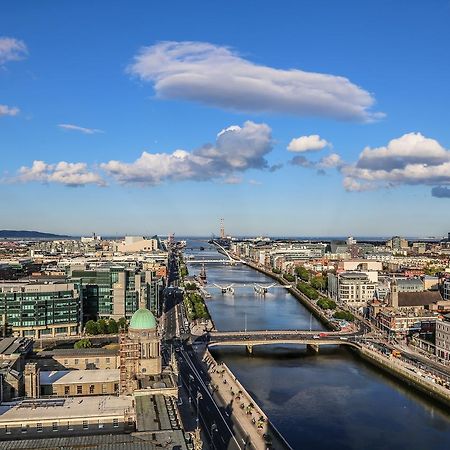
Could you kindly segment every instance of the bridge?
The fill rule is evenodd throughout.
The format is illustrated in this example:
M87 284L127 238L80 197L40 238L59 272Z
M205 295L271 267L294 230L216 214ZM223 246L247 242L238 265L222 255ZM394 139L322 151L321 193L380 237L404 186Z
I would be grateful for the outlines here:
M213 331L204 336L209 347L220 346L246 346L250 354L254 346L280 344L301 344L318 351L319 346L326 345L345 345L359 348L358 337L363 333L360 331L351 333L324 331L283 330L274 330L262 331L259 330L255 331L245 331L225 332Z
M203 264L208 263L208 264L212 263L223 264L230 264L232 265L237 264L242 262L231 258L229 259L200 259L192 259L186 258L185 261L188 264Z

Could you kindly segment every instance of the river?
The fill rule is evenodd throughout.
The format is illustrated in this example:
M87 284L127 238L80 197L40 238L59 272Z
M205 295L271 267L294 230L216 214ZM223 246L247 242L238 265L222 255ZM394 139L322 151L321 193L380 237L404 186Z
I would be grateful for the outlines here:
M229 366L294 449L379 450L383 449L408 450L450 450L450 413L432 401L408 388L403 384L361 360L349 350L337 347L321 348L318 354L310 353L301 346L278 345L280 346L254 347L252 356L247 355L244 348L225 348L214 351L215 357ZM290 294L282 288L272 288L265 297L257 295L252 287L254 283L268 285L273 282L270 278L243 265L233 266L209 264L207 268L208 290L213 297L206 302L218 330L258 329L323 329L322 325ZM198 257L219 258L218 253L204 242L189 241L187 253ZM212 283L223 285L234 284L235 294L222 294ZM197 273L201 266L193 265L189 267L191 275ZM205 247L204 251L198 250L200 245Z

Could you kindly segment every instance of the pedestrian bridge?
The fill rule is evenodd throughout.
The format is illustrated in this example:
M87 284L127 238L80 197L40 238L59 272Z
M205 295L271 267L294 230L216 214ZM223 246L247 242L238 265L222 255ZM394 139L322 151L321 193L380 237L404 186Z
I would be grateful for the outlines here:
M214 331L205 335L206 342L209 347L222 346L246 346L251 353L253 346L280 344L289 344L306 345L316 350L323 345L345 345L353 347L359 347L358 340L359 333L328 332L316 331L288 330L271 330L267 331L247 331L225 332Z

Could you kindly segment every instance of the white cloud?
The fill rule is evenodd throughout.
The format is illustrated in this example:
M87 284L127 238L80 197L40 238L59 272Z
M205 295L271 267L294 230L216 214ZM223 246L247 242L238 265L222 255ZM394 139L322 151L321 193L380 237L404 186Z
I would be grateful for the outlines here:
M19 108L15 107L11 107L7 105L1 105L0 103L0 117L3 116L14 116L18 115L20 111Z
M332 145L324 139L319 136L320 135L314 134L316 135L303 136L296 138L292 139L287 148L290 152L302 152L319 151L323 149L328 146Z
M62 161L52 165L40 160L35 160L31 167L21 167L15 181L26 182L59 183L68 186L75 187L90 184L95 184L104 187L105 183L99 175L88 170L86 163L70 163Z
M151 153L144 151L136 161L129 163L114 160L101 164L101 168L121 183L133 183L151 185L156 185L166 181L194 180L201 181L221 178L230 176L238 172L243 172L249 169L269 169L268 163L264 156L272 150L271 128L264 124L257 124L247 120L242 127L235 126L224 129L217 136L215 144L206 144L191 152L183 150L177 150L172 153Z
M443 197L445 192L444 186L450 185L450 151L445 149L438 141L425 137L419 133L409 133L390 141L386 147L373 148L368 147L364 149L356 163L352 165L344 165L341 170L344 176L344 187L350 191L359 191L384 188L390 188L403 185L438 185L431 193L437 197Z
M58 128L59 127L65 130L74 131L80 132L84 134L90 134L88 135L99 133L103 133L103 131L98 129L90 128L83 127L71 124L58 124Z
M319 161L316 165L319 169L337 168L341 167L343 164L343 162L339 154L335 153L332 153L322 158Z
M10 61L17 61L22 59L26 57L28 53L27 47L23 41L14 38L8 37L0 37L0 66Z
M144 81L152 82L157 96L161 98L186 100L223 108L247 112L270 112L301 116L314 116L329 117L341 120L372 121L383 117L383 113L375 113L371 111L375 101L371 94L344 77L292 69L286 70L255 64L245 59L229 48L202 42L162 42L152 46L142 48L127 70Z
M375 148L366 147L360 155L357 165L358 168L375 170L380 169L389 170L399 168L403 168L409 164L424 164L433 165L442 163L450 160L449 152L441 146L436 140L424 137L421 133L408 133L396 139L391 140L386 146Z

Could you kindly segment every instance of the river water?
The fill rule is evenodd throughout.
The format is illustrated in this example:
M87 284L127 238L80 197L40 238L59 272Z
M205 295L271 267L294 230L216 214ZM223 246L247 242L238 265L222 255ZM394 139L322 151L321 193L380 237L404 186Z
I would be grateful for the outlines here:
M244 348L225 348L214 351L215 357L228 365L294 449L378 450L382 449L409 450L450 450L450 413L430 400L409 389L405 385L366 363L348 350L337 347L322 348L318 354L310 353L300 346L281 346L254 347L252 356L247 355ZM253 283L268 285L273 282L270 278L243 265L231 266L207 264L208 290L212 296L207 305L218 330L257 329L324 329L297 300L282 288L272 288L265 297L258 296L253 289ZM204 242L189 241L187 253L198 257L216 259L221 256ZM220 285L234 284L235 294L223 294L213 286L214 282ZM198 273L200 266L192 264L189 268L191 274ZM197 249L201 245L205 247L204 252Z

